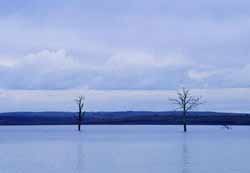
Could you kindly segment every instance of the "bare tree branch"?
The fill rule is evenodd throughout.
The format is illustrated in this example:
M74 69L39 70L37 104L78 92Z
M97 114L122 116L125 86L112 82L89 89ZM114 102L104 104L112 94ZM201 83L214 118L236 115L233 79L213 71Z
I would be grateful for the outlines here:
M182 88L182 90L178 92L177 93L177 98L170 98L169 101L174 104L177 105L177 109L181 110L183 113L184 119L183 117L184 128L185 133L186 131L186 118L187 112L192 110L201 104L202 104L201 99L201 97L198 97L192 96L189 90L185 88Z

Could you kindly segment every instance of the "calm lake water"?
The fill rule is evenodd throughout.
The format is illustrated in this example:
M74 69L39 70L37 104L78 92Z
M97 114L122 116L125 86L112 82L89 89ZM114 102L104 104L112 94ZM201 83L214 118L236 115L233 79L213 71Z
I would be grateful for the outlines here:
M107 173L186 173L250 173L250 127L246 126L242 127L233 127L229 130L219 126L188 126L188 131L185 135L182 131L182 126L84 126L82 132L77 132L75 126L11 126L5 127L1 126L0 131L0 172L5 173Z

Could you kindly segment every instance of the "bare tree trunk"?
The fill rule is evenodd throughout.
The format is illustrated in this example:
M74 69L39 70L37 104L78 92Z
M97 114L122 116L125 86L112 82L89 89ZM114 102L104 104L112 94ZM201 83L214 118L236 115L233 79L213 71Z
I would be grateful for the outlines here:
M183 118L184 132L188 131L187 130L187 126L186 128L187 124L186 115L186 110L184 110L183 113Z
M78 114L78 118L77 123L78 127L78 131L81 131L82 118L83 118L82 112L84 105L84 99L86 99L82 96L78 97L80 98L75 99L76 102L78 106L78 111L79 109ZM85 114L85 111L84 112Z
M81 110L79 111L78 124L78 131L81 131L81 118L82 120L81 116L82 112L81 114Z
M81 131L81 127L79 123L78 126L78 131Z

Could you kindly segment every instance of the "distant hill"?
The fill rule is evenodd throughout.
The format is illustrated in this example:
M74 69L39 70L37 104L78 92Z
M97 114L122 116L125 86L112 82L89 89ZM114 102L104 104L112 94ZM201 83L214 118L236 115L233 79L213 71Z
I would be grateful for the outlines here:
M167 125L176 124L182 124L182 113L175 111L160 112L138 111L128 111L124 112L87 112L82 124L109 124L113 125L118 124L129 124L133 125L146 124L156 124L160 125L169 124ZM77 114L73 112L12 112L8 113L0 113L0 125L62 125L77 124ZM234 113L228 113L206 112L190 112L188 115L188 124L213 125L250 125L250 114Z
M182 114L182 112L178 111L164 111L160 112L146 111L123 111L119 112L86 112L86 116L89 117L93 117L91 116L98 117L122 117L141 116L181 116ZM53 117L67 117L77 115L77 113L75 112L7 112L5 113L0 113L0 116L35 116L40 117L44 116ZM192 116L192 115L195 116L250 116L250 114L244 113L233 113L213 112L189 112L188 114Z

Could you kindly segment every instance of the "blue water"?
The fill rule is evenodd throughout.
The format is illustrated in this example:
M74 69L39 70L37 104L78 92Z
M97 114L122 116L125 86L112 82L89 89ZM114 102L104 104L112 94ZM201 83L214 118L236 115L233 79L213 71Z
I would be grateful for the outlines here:
M250 173L249 159L250 153L250 127L246 126L242 127L233 127L229 130L219 126L189 126L186 134L182 132L182 126L88 126L84 127L82 132L77 132L75 126L2 126L0 129L0 173L106 173L129 173L133 172L138 173L197 173Z

